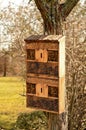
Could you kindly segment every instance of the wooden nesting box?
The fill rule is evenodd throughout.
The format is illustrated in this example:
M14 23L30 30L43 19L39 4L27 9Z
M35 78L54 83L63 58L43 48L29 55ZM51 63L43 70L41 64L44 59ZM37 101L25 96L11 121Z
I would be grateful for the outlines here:
M36 35L38 36L30 36L29 38L25 39L26 45L26 49L27 55L26 59L27 67L27 77L26 81L27 87L26 91L27 101L27 107L30 107L39 109L45 111L56 113L61 113L65 111L65 37L56 35L50 35L46 36L40 35Z

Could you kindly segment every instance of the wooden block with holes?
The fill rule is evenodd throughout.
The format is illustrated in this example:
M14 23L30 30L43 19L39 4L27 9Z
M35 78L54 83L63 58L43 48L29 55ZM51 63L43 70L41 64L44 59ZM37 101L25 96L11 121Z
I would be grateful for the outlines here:
M26 62L27 70L26 89L27 103L27 107L35 108L41 110L50 112L55 113L61 113L65 112L65 37L60 35L46 35L48 36L42 35L33 35L26 39L25 38L26 46Z

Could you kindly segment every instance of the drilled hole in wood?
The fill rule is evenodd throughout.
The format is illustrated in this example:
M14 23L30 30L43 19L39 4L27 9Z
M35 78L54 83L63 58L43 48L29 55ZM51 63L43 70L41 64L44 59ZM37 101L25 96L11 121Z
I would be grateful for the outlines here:
M42 57L42 52L41 54L41 59Z
M42 87L41 89L41 94L42 92Z

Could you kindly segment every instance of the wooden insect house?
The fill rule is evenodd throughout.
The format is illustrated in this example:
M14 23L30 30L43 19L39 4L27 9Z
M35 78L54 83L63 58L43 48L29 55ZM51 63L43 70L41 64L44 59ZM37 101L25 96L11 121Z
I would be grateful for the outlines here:
M38 35L36 36L30 36L29 38L25 39L26 45L26 50L27 54L26 58L27 70L26 89L27 103L27 107L30 107L39 109L45 111L56 113L61 113L65 111L65 38L64 36L52 35L45 36L43 35Z

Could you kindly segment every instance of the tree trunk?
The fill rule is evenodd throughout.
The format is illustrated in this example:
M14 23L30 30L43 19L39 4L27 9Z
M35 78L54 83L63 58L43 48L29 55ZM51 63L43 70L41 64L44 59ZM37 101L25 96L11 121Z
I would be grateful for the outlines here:
M49 10L49 21L47 20L48 19L44 20L44 34L52 35L50 34L55 35L53 34L57 35L62 34L62 28L61 24L62 18L59 12L60 10L59 5L57 6L58 5L54 5L54 3L52 3L48 6L51 7L47 10ZM57 7L58 7L58 8L57 9Z
M46 3L42 1L39 2L39 0L35 0L35 2L37 6L41 13L44 23L44 34L51 35L57 35L62 34L62 28L61 23L62 19L61 12L60 14L61 9L58 3L56 2L50 1L52 2L46 2Z
M36 4L36 5L40 12L44 22L44 34L51 35L57 35L62 34L63 30L62 32L62 23L66 18L77 3L79 0L65 0L67 1L63 4L59 4L58 1L59 0L34 0Z
M58 2L58 0L34 0L36 4L36 5L40 12L44 22L44 34L51 35L58 35L63 33L62 28L62 23L66 18L77 3L80 0L65 0L67 1L63 4L61 6ZM49 130L65 130L69 129L67 127L68 122L67 124L67 117L66 119L67 115L66 112L59 115L50 113L49 114Z
M3 64L4 70L3 69L4 73L3 71L3 77L6 77L7 66L6 63L6 54L4 57L4 66Z
M49 113L49 123L48 127L49 125L49 130L67 130L67 124L66 115L67 114L63 113L61 115Z

